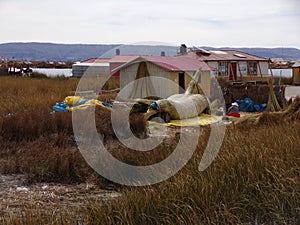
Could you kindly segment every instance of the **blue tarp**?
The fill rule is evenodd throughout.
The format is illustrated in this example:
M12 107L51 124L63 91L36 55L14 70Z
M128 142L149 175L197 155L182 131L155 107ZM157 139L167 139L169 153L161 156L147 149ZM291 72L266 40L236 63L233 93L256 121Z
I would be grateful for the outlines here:
M67 105L63 102L57 102L55 106L53 106L53 111L58 112L68 112L67 108L66 110Z
M242 100L236 100L236 102L237 102L239 106L238 106L240 111L249 112L260 112L264 111L267 105L267 104L263 103L265 104L259 104L259 105L254 103L254 101L249 98L246 98Z

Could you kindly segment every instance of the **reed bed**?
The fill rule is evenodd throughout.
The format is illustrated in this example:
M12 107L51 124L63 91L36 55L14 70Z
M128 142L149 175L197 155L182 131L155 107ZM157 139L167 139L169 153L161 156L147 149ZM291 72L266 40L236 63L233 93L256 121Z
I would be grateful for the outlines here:
M41 181L45 182L78 183L94 180L101 188L112 187L122 193L119 197L109 200L90 201L84 205L67 210L48 206L46 211L41 205L25 202L18 212L12 213L7 217L0 217L0 224L140 224L300 224L300 124L299 120L281 123L274 121L270 118L264 124L238 126L228 126L226 132L223 144L218 155L210 167L201 173L197 169L208 138L210 127L202 127L197 149L192 158L184 168L174 176L158 184L144 187L125 187L108 181L94 172L83 159L75 143L72 130L70 114L51 114L47 111L28 111L25 106L19 107L15 101L16 106L10 105L10 108L24 109L10 116L2 116L0 122L0 173L19 173L26 174L29 183ZM105 143L115 157L125 162L138 165L149 165L166 157L170 154L177 144L178 139L177 130L170 128L174 135L166 138L165 142L151 152L136 153L119 144L111 127L110 112L97 108L95 113L97 129L102 135ZM132 130L138 134L142 134L147 128L139 115L135 115L131 120ZM49 102L40 107L46 109L53 102ZM68 91L65 87L64 95L73 88L71 84ZM55 101L66 97L57 95ZM24 89L23 95L28 96L25 92L30 89ZM102 96L104 100L113 96ZM55 80L54 86L58 85Z
M292 124L260 126L259 128L250 127L246 129L234 128L228 128L224 142L219 154L211 166L205 172L198 172L197 167L202 154L202 142L205 138L205 134L199 142L199 148L190 162L175 176L159 184L146 187L131 188L127 187L118 187L122 196L110 201L90 202L77 210L71 211L66 214L56 210L43 212L43 209L32 205L27 205L19 218L15 215L2 221L5 224L76 224L80 221L84 224L299 224L300 218L299 214L300 204L300 155L299 151L300 123L292 123ZM82 159L74 156L74 151L68 151L66 146L47 148L41 143L44 149L43 153L44 161L38 153L41 149L34 151L33 149L39 147L36 143L26 150L34 157L21 159L28 164L23 167L30 169L32 173L52 173L62 181L71 178L80 182L79 176L83 177L82 181L92 174ZM65 169L70 167L70 163L75 164L72 172ZM143 164L149 162L149 158L144 158ZM170 148L175 147L170 143ZM46 174L44 178L49 179ZM23 172L28 173L25 169Z
M51 110L52 106L58 101L62 101L66 96L71 95L71 91L75 91L78 83L78 79L61 79L57 78L47 79L36 79L21 77L0 77L0 115L6 115L27 110L37 110L46 109Z

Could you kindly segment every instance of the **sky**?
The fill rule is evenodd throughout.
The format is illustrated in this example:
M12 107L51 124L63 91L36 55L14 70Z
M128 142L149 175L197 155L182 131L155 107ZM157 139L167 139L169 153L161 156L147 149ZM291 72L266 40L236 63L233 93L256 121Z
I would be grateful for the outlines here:
M17 42L44 42L72 44L76 43L87 44L130 44L144 42L158 42L175 45L185 44L189 46L236 47L295 47L300 49L300 31L299 27L300 15L300 0L179 0L73 0L0 0L0 43Z

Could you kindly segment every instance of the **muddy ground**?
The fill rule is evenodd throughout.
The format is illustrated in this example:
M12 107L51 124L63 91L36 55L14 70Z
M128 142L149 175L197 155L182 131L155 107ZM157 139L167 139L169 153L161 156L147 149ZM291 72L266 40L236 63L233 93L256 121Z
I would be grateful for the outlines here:
M0 217L5 217L12 214L21 214L23 210L37 208L45 210L55 208L60 211L65 209L67 211L74 210L87 205L91 202L103 202L119 196L121 195L115 191L103 190L91 183L75 184L42 183L28 184L27 185L25 175L14 174L12 175L0 175Z

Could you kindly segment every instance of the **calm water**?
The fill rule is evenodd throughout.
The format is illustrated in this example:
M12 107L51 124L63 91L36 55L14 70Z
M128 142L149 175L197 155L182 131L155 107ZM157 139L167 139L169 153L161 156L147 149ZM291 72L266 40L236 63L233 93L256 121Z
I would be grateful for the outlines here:
M36 72L44 74L49 77L63 76L68 77L72 76L72 69L63 69L47 68L32 68L33 72Z
M292 69L272 69L272 72L274 76L279 77L292 77ZM269 74L271 74L270 70L269 69Z
M72 69L64 69L46 68L32 68L33 72L43 73L49 77L62 76L68 77L72 76ZM279 77L292 77L292 69L272 69L273 75ZM269 74L271 74L270 70L269 69Z

